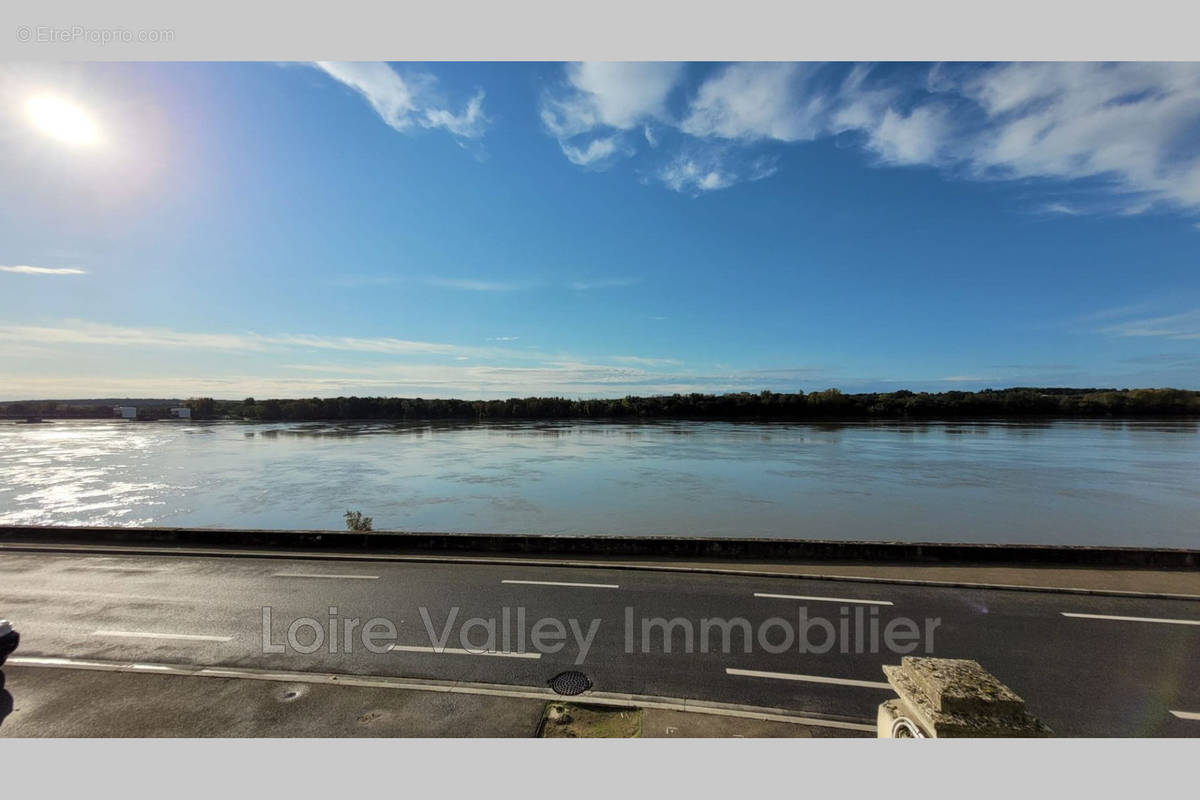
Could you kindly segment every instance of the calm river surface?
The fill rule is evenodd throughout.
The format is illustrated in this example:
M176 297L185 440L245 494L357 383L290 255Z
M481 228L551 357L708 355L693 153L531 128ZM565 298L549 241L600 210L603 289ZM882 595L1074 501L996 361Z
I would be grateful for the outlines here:
M1200 547L1200 427L1194 422L1109 421L819 424L651 423L345 424L133 423L121 421L73 421L36 425L0 423L0 524L22 524L295 528L340 528L345 509L361 509L380 529L497 532L648 534L944 541L1061 543Z

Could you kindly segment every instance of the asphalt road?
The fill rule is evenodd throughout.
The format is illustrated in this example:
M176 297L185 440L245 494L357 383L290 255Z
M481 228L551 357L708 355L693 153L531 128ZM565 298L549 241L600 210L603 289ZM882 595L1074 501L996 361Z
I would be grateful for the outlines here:
M907 622L894 622L895 645L914 644L909 654L976 659L1024 698L1030 710L1062 736L1198 736L1200 726L1200 601L641 571L443 563L211 557L78 555L6 552L0 555L0 617L11 618L23 636L18 656L348 673L540 686L564 670L582 670L598 690L763 706L872 722L878 703L890 697L880 665L899 662L902 652L889 646L883 631L895 620L912 620L918 636L904 639ZM738 622L725 648L721 629L702 620L744 618L753 638L748 648ZM362 639L362 627L374 617L394 623L395 637L379 622L371 653ZM669 636L649 619L677 620ZM323 629L319 649L309 651L316 625ZM533 629L540 619L543 638L539 648ZM495 638L488 642L487 620L494 620ZM288 626L307 617L298 626L289 644ZM264 608L271 616L264 643ZM358 619L346 645L349 619Z

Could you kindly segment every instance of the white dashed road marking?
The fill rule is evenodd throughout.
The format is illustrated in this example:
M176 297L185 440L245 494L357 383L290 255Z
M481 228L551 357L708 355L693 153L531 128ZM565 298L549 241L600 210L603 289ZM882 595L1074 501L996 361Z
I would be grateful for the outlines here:
M394 651L440 654L465 655L540 659L541 654L534 652L510 652L502 651L470 650L450 647L440 648L421 646L398 645L392 644L388 649Z
M852 604L862 604L892 606L893 602L889 601L832 597L814 596L803 596L782 594L764 593L755 593L754 597L764 598L809 601L815 601L834 602Z
M345 574L305 573L275 573L272 577L293 578L336 579L376 580L380 577L376 575Z
M852 686L881 689L893 689L888 682L881 682L798 674L772 672L731 668L726 668L726 673L730 675L752 677L787 680L816 683Z
M224 636L193 634L184 634L149 632L140 632L105 630L97 630L91 635L127 638L145 638L190 641L201 641L224 642L232 641L233 636Z
M616 584L583 583L577 582L540 581L532 580L514 580L506 579L501 581L502 584L540 585L547 586L573 587L592 588L609 588L616 589L621 587Z
M1154 618L1108 615L1082 613L1068 612L1060 612L1064 617L1120 621L1141 622L1169 624L1194 625L1200 625L1200 620L1182 619Z

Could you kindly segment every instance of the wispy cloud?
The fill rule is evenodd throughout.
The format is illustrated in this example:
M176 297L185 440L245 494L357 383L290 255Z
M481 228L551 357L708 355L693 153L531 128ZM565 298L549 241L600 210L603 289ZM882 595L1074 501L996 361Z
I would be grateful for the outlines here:
M180 348L237 352L263 352L280 348L296 348L396 355L496 355L495 351L452 344L418 341L387 337L360 337L301 334L218 333L183 331L161 328L126 327L75 320L69 320L59 325L0 325L0 342L36 342L47 345L64 344L118 346L145 348Z
M569 284L569 288L576 291L585 291L610 288L618 288L632 286L641 283L643 279L636 277L618 277L616 278L605 278L586 280L580 280L574 281Z
M1073 205L1063 202L1052 202L1040 206L1037 210L1042 213L1063 216L1076 216L1084 213L1083 210Z
M1158 307L1153 301L1144 300L1116 307L1102 309L1075 317L1073 322L1083 324L1129 317L1154 311Z
M302 334L221 333L107 325L76 320L53 325L0 325L0 361L5 375L0 398L126 395L131 396L184 396L199 394L227 397L270 395L284 397L349 394L384 394L474 398L540 395L587 396L758 390L766 386L783 390L802 380L832 381L819 371L790 370L749 372L725 369L724 374L685 370L677 359L635 354L611 356L594 359L499 346L475 347L392 338ZM40 345L37 353L16 352L13 346L32 341ZM365 354L366 358L347 358L348 353Z
M778 169L777 160L767 155L747 160L742 154L733 152L727 147L717 147L681 153L658 170L656 177L666 186L676 192L695 195L727 188L741 182L759 180L772 176Z
M656 175L666 186L676 192L697 194L727 188L737 182L736 175L725 169L718 159L712 159L702 162L690 157L681 155L660 169Z
M329 276L327 283L344 288L353 288L376 287L396 284L403 279L393 275L347 274Z
M1200 308L1182 313L1138 319L1130 319L1104 327L1102 332L1121 337L1155 337L1176 340L1200 340Z
M580 147L565 141L559 143L562 151L569 161L578 166L585 166L598 165L608 160L619 151L619 138L615 136L594 138Z
M640 127L646 139L653 144L653 135L645 123L663 118L666 113L666 100L684 74L684 66L678 63L620 62L572 63L566 66L564 86L543 95L540 116L545 130L556 138L565 156L576 165L594 167L613 161L616 156L634 152L625 142L626 133Z
M624 363L650 367L676 366L682 363L679 359L633 356L609 356L608 359L620 363Z
M499 337L492 337L488 338L488 341L507 342L519 340L520 336L501 336Z
M430 278L425 281L428 285L444 288L478 292L508 292L528 288L528 284L472 279Z
M162 347L188 347L200 349L255 351L265 349L269 343L254 335L219 334L183 332L166 329L125 327L71 320L57 326L15 325L0 325L0 341L11 342L35 341L44 344L121 345L132 345Z
M801 141L813 139L823 131L826 99L808 89L808 83L819 69L819 65L795 63L737 63L724 68L704 82L691 100L679 128L693 137L749 141L771 139L781 141Z
M857 145L878 166L925 166L946 170L958 178L981 180L1040 179L1071 183L1104 202L1050 203L1041 206L1046 213L1142 213L1161 208L1200 212L1200 150L1194 144L1200 132L1200 64L1151 62L1095 63L1036 62L979 65L957 64L878 69L870 65L762 63L738 63L715 69L688 95L679 90L681 73L667 70L648 86L638 86L614 65L569 67L566 80L572 91L543 101L543 122L561 144L617 135L631 154L639 138L670 153L654 173L669 188L694 194L725 188L752 177L752 173L703 162L688 153L701 145L723 144L748 158L762 149L832 137ZM653 121L654 133L646 137L624 137L624 131ZM661 131L674 130L678 146L669 147L661 142Z
M952 383L967 382L983 382L996 380L995 377L987 375L953 375L941 377L939 380Z
M0 271L13 273L35 275L78 275L87 274L85 270L74 268L55 268L21 265L15 266L0 266Z
M479 91L467 101L462 110L456 113L446 108L435 77L427 72L411 71L402 75L384 62L324 62L316 62L316 66L338 81L360 93L387 124L397 131L408 132L417 128L441 128L461 139L478 139L485 133L489 120L483 110L484 93Z

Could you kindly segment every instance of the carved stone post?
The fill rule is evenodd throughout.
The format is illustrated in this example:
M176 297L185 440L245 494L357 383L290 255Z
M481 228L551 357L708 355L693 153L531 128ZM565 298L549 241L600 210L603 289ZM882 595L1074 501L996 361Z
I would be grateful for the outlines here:
M883 672L899 696L880 705L877 720L878 738L1020 737L1046 737L1054 735L1046 725L1026 712L1024 701L974 660L913 657L905 656L899 666L884 665Z

